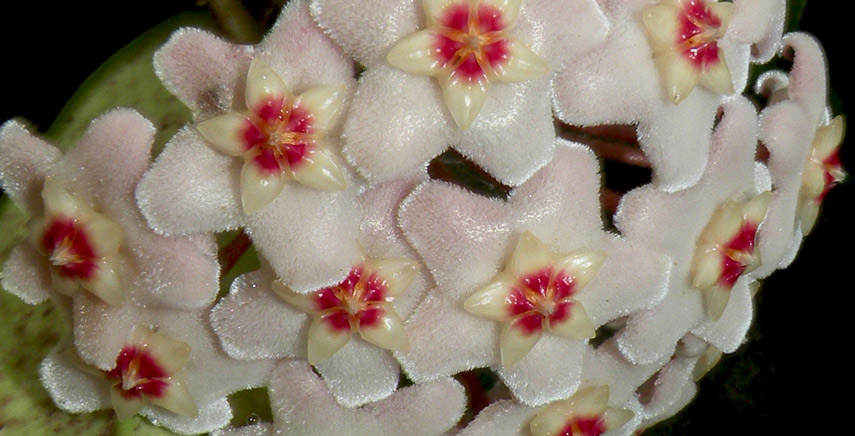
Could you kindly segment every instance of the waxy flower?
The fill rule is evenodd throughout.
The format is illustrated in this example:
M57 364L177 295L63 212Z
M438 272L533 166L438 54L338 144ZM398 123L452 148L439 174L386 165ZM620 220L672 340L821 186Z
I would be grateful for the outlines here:
M333 156L339 151L340 113L354 85L353 64L313 22L306 1L298 0L289 3L268 35L257 47L234 45L204 31L180 28L155 55L155 70L168 89L192 110L197 125L184 127L169 142L141 182L136 194L143 213L156 232L172 235L212 232L243 227L256 247L288 286L301 294L341 282L359 255L356 239L358 220L356 197L359 186Z
M807 234L813 227L818 216L821 203L831 188L845 179L846 174L841 165L839 157L839 149L843 139L844 131L844 120L843 116L837 116L827 125L819 127L816 131L811 147L809 157L804 170L801 190L799 194L799 216L803 234Z
M64 295L72 295L81 287L87 290L110 304L117 305L123 303L124 293L119 277L119 260L117 255L122 239L122 231L120 226L108 218L92 209L87 203L71 194L51 178L45 180L43 194L45 217L34 221L31 225L30 240L34 247L47 257L51 265L50 271L53 289Z
M503 401L495 402L479 413L473 421L458 434L462 436L490 435L495 436L598 436L604 434L629 434L637 424L634 411L623 407L615 407L612 403L607 385L594 386L590 385L581 388L568 398L559 400L542 407L528 407L512 401Z
M593 277L603 263L606 254L601 251L579 251L560 255L549 251L548 247L528 231L521 235L507 267L489 284L468 298L464 303L464 308L475 315L505 323L501 336L501 357L503 366L509 368L526 355L541 337L544 329L564 338L579 339L590 339L596 335L593 323L582 305L576 298L578 293Z
M733 12L733 3L701 0L664 0L663 2L645 10L643 14L645 29L649 37L654 59L670 99L677 105L687 98L697 84L701 84L714 92L721 94L732 94L734 90L730 72L724 57L724 52L718 45L718 40L724 37Z
M211 312L211 323L226 352L235 358L245 360L295 358L305 359L312 363L340 404L353 407L380 400L392 394L399 385L400 367L389 350L406 350L410 341L402 323L413 311L428 287L428 278L413 260L418 258L400 234L396 216L398 205L419 180L403 180L374 186L360 195L362 218L358 243L364 251L364 259L356 262L348 277L340 283L305 294L296 293L278 281L269 267L263 264L261 270L238 277L232 284L229 294L220 301Z
M452 147L507 185L519 185L550 160L555 145L549 94L550 76L545 70L557 71L569 58L590 48L605 37L609 26L597 2L592 0L381 0L368 4L342 0L312 0L312 12L317 21L340 46L367 69L360 79L343 132L345 138L344 155L371 182L385 181L424 170L431 159Z
M120 419L126 419L136 414L147 402L180 415L194 417L198 415L198 410L185 384L183 369L189 358L191 349L189 345L161 333L154 332L140 325L134 327L129 338L116 358L116 367L104 373L112 382L110 393L113 407Z
M753 240L757 225L761 227L768 196L761 196L756 203L749 203L749 213L725 204L729 201L742 202L756 198L768 186L758 186L754 173L765 171L754 161L757 143L758 123L754 108L747 100L740 98L723 105L723 117L713 135L710 162L704 175L696 185L683 191L668 194L648 184L629 192L622 199L615 217L615 224L627 238L670 256L674 265L667 295L654 309L632 315L624 328L616 334L621 351L634 363L648 363L672 355L679 339L690 331L725 352L732 352L741 344L753 316L751 293L756 281L750 274L743 274L754 257L747 256L752 244L762 243ZM707 305L693 282L701 286L712 286L717 291L728 295L714 294L713 304ZM726 303L720 320L713 316Z
M233 359L223 353L210 329L206 310L178 311L159 309L144 309L129 305L118 307L110 306L84 294L73 301L73 328L76 350L68 350L71 354L55 351L43 361L40 370L42 382L54 401L60 408L73 413L88 412L113 407L121 420L138 412L155 424L182 434L198 434L226 426L232 418L232 411L227 396L236 391L265 385L274 363L271 359L248 362Z
M441 86L446 106L458 127L468 129L480 111L492 83L530 80L546 74L549 70L548 64L522 42L515 39L511 33L521 6L521 0L429 0L423 2L426 16L426 28L403 39L388 54L389 63L412 74L434 76Z
M555 159L512 193L507 201L486 198L439 181L424 182L403 202L399 215L402 229L431 272L437 284L407 320L406 330L412 349L394 353L411 379L417 382L433 380L473 368L492 367L516 396L523 404L540 405L569 396L579 387L584 353L590 349L587 340L598 327L621 316L653 307L664 294L669 272L668 259L601 229L598 166L594 155L583 146L558 140ZM545 322L551 333L537 337ZM541 248L527 233L544 242ZM508 334L494 319L502 320ZM530 278L526 291L520 287Z
M271 67L259 59L254 59L250 65L246 81L246 101L247 113L233 112L200 122L197 128L207 141L225 154L243 157L244 163L241 173L241 199L244 211L248 215L267 204L279 194L288 179L293 179L309 187L324 190L343 190L347 186L342 171L324 144L326 131L334 124L341 110L346 86L328 85L311 89L296 97L290 94L285 83Z
M292 306L313 315L313 321L308 332L308 361L313 365L331 356L349 341L353 333L358 333L366 341L384 349L404 351L408 348L403 321L392 306L393 300L411 284L419 270L418 263L405 259L366 259L352 268L348 276L342 283L308 294L297 294L277 281L273 285L273 291Z
M728 21L723 16L731 3L694 0L665 0L658 2L647 0L609 1L604 8L613 26L606 41L597 48L576 57L557 73L553 85L556 117L571 125L631 124L636 126L638 141L653 170L654 181L659 189L674 192L693 186L703 174L707 161L710 139L719 106L729 97L701 86L689 94L690 86L696 78L704 83L713 83L716 89L741 92L747 84L750 61L769 60L779 47L786 9L785 2L777 0L737 0L732 3L733 13ZM700 68L708 64L718 66L698 76L698 67L690 61L693 55L700 60ZM684 100L676 106L671 97L676 93ZM714 22L713 15L722 23L719 27L705 22ZM727 70L722 61L712 62L713 57L726 60ZM649 23L652 35L648 37L645 23ZM724 70L729 72L729 84L725 78ZM722 37L711 41L723 31Z
M771 198L771 192L767 191L748 201L740 202L728 200L715 211L698 238L692 264L692 285L704 293L706 309L712 319L717 320L723 312L729 300L732 288L739 277L756 269L760 263L759 257L755 252L755 240L759 226L766 216Z
M14 200L34 217L30 227L30 243L22 243L12 250L4 266L3 287L31 304L43 302L54 293L79 296L91 294L110 304L118 305L124 302L147 307L168 307L176 309L196 309L209 305L216 295L219 270L212 236L200 236L180 238L158 236L150 229L134 203L133 193L137 182L148 167L155 130L150 122L132 110L118 109L104 115L94 121L78 144L63 156L56 148L30 133L19 121L9 121L0 130L0 182ZM82 287L87 292L74 292Z
M533 418L530 425L533 436L598 436L608 431L618 428L630 420L634 414L630 411L608 407L609 389L605 386L580 388L572 397L565 400L555 402L547 406Z
M764 74L757 82L758 92L769 96L770 104L761 114L761 141L769 152L768 163L768 185L774 187L767 217L768 224L760 228L758 251L764 262L750 275L763 279L777 269L786 267L793 261L804 237L813 226L824 196L843 174L836 156L844 129L842 116L832 120L827 104L826 64L821 47L813 37L799 33L791 33L784 36L785 51L793 54L793 64L790 72L773 71Z

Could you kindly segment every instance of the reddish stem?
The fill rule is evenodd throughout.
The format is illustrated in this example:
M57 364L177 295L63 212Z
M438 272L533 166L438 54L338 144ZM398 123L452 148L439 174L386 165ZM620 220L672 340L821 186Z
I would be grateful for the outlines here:
M469 401L468 410L472 411L474 415L476 415L490 404L490 400L484 387L475 371L466 371L456 375L456 377L460 383L464 386Z

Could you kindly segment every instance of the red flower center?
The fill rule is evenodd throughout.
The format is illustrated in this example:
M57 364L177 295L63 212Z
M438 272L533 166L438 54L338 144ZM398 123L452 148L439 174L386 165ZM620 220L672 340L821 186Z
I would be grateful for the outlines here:
M752 222L745 222L738 233L726 244L722 253L722 273L719 280L720 285L729 289L732 288L737 279L743 274L753 261L753 255L755 248L755 239L758 225Z
M606 432L605 420L598 416L594 416L590 417L574 417L554 436L598 436Z
M454 75L471 82L476 82L486 77L485 72L505 62L509 55L504 32L507 26L499 9L489 5L480 5L475 8L466 3L459 3L447 7L439 20L441 24L435 43L435 52L443 67L453 71Z
M71 278L88 279L92 277L97 267L95 261L96 253L85 231L74 219L63 217L55 217L51 221L41 239L42 247L48 254L50 262L58 269L61 275Z
M315 295L315 304L323 320L328 323L336 330L357 330L361 327L368 327L375 326L386 312L384 306L387 301L388 283L382 277L375 273L366 274L364 265L360 265L353 268L346 279L337 285L321 289Z
M683 55L691 61L696 68L704 69L719 63L717 40L721 37L720 33L721 21L710 9L703 0L685 0L683 6L676 42Z
M149 353L134 346L125 346L116 359L116 367L105 374L110 378L117 381L113 386L125 399L137 399L144 396L158 398L162 396L169 384L163 379L170 377L161 367L155 358Z
M247 151L251 151L254 156L252 160L259 168L270 173L277 173L287 169L292 169L305 162L303 159L314 146L312 122L312 114L303 107L288 105L284 98L269 98L251 110L251 114L244 128L242 137Z
M821 203L833 187L841 182L842 180L839 174L841 174L841 164L839 154L839 148L838 148L822 161L822 166L824 170L824 187L822 192L816 199L816 203Z
M573 303L571 299L575 292L575 285L572 277L563 270L556 271L551 267L546 267L541 270L521 278L511 292L506 301L509 315L515 319L515 324L523 328L526 333L531 334L542 330L546 324L551 325L564 321L569 317Z

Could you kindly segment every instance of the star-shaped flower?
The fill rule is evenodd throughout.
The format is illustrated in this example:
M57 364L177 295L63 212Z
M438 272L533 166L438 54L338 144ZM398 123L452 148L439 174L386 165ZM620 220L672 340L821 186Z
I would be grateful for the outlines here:
M645 10L643 14L645 29L649 37L655 63L670 99L677 105L687 98L697 84L701 84L714 92L721 94L732 94L734 90L730 72L722 50L718 45L718 40L724 37L733 12L733 4L728 2L697 0L666 0Z
M225 154L242 157L244 162L241 174L241 202L247 216L266 205L281 192L283 185L292 178L304 185L321 190L344 190L346 185L342 170L324 145L326 132L335 122L341 110L345 91L345 85L329 85L313 88L296 97L291 95L285 83L271 67L259 59L254 59L250 65L246 81L246 112L232 112L200 122L197 128L209 143Z
M334 156L340 148L340 114L355 84L352 60L346 57L312 20L306 1L299 0L288 3L270 32L257 47L233 45L209 33L194 29L179 29L155 55L155 70L168 89L191 109L198 124L185 127L173 137L142 180L136 194L142 211L156 232L172 235L212 232L243 227L259 251L288 286L303 293L343 281L359 252L355 244L358 222L356 195L360 188Z
M728 200L717 208L698 238L692 263L692 285L704 292L706 311L712 319L717 320L723 312L729 300L732 289L739 277L756 269L760 263L760 259L755 252L755 240L759 226L766 216L771 198L771 192L767 191L747 201L741 202Z
M307 294L297 293L278 282L269 267L263 266L260 271L241 276L233 282L230 293L219 302L211 313L212 325L227 353L238 359L251 360L270 358L302 358L312 363L341 404L352 407L389 397L399 384L400 368L389 350L405 350L409 342L401 321L410 315L428 287L428 278L413 261L418 258L403 239L398 228L396 214L398 205L419 180L401 180L371 187L362 194L360 201L363 218L361 222L359 244L365 252L365 259L356 262L348 278L336 285Z
M61 408L72 413L88 412L113 407L120 419L139 413L157 425L182 434L198 434L226 426L230 422L232 413L227 396L236 391L265 385L274 362L270 359L247 362L233 359L223 353L210 329L206 310L182 311L142 309L129 305L116 308L84 295L75 299L73 303L75 350L54 351L41 364L41 379L55 403Z
M426 0L380 0L367 3L354 3L348 0L312 0L312 13L322 28L366 69L360 80L344 129L344 154L360 173L373 182L389 180L425 169L429 161L451 146L505 184L518 186L551 159L554 143L554 132L549 94L550 75L541 75L545 70L556 71L573 55L584 51L603 39L608 29L608 24L597 2L590 0Z
M553 84L556 117L571 125L635 124L640 145L652 166L654 179L660 189L674 192L694 185L703 174L707 161L710 139L719 106L727 97L703 87L688 93L695 78L714 85L716 89L741 91L747 85L749 63L758 60L767 61L779 49L786 8L784 2L773 0L738 1L733 4L733 13L729 21L721 18L731 3L701 2L697 0L663 0L646 15L646 11L656 2L645 0L622 0L609 3L605 10L613 26L606 41L595 49L576 57L557 73ZM692 56L698 58L702 71L705 65L718 65L707 74L698 75ZM726 59L730 83L725 80L724 63L714 59ZM685 99L677 106L671 100L674 93ZM717 16L721 25L704 24ZM711 37L723 32L721 37L712 42ZM645 22L653 35L648 37Z
M112 405L120 419L125 419L134 415L148 403L161 407L179 415L194 417L198 415L198 409L185 384L183 368L189 359L191 349L189 345L158 332L154 332L140 325L134 327L127 341L116 358L116 366L104 374L112 382L110 393Z
M758 92L768 95L770 103L761 113L761 141L769 152L768 163L768 184L774 188L767 218L768 224L760 230L758 252L764 261L751 275L763 279L777 269L786 267L793 261L804 237L813 226L824 196L843 174L836 155L844 130L842 117L831 119L827 103L826 64L822 49L813 37L799 33L791 33L784 36L785 51L793 53L793 64L790 72L774 71L765 73L757 82Z
M48 258L51 265L50 272L53 289L64 295L72 295L81 287L87 290L110 304L119 305L124 301L124 293L119 277L119 259L117 255L122 241L122 229L118 224L94 210L84 201L75 197L51 178L46 178L42 192L45 214L44 218L35 220L31 225L30 240L34 247Z
M635 414L632 410L611 406L608 386L586 386L581 388L568 398L556 401L542 407L535 408L523 406L511 401L501 401L492 404L482 411L459 435L464 436L486 435L503 436L529 435L534 436L597 436L620 429L621 434L629 434L634 425L625 425L632 420Z
M308 332L308 361L313 365L331 356L349 341L353 333L358 333L366 341L384 349L404 351L408 348L403 321L392 306L393 300L411 284L419 270L418 263L407 259L366 259L353 267L345 280L336 286L328 287L309 294L298 294L284 286L279 281L273 283L273 291L285 301L294 307L312 315L313 320Z
M755 258L747 254L753 249L755 232L761 224L769 200L768 194L749 204L749 214L727 205L728 201L743 202L757 197L766 187L756 185L755 172L759 172L755 160L758 132L756 111L747 100L739 98L723 106L723 117L713 135L710 164L698 184L684 191L668 193L647 185L629 192L622 199L614 221L626 238L670 256L674 266L667 296L656 308L633 315L617 336L620 349L633 363L648 363L673 354L677 341L690 331L726 352L732 352L740 345L753 316L751 292L756 280L748 274L742 275ZM706 304L694 283L728 295L714 294L713 304ZM726 304L720 319L714 315ZM715 217L716 210L723 210Z
M411 379L420 383L479 367L493 367L520 402L536 406L567 397L579 386L584 352L590 348L586 341L599 326L618 317L653 307L664 293L669 271L667 259L601 229L598 166L593 154L581 145L558 141L555 159L512 193L507 202L485 198L439 181L422 183L404 202L399 213L401 226L438 284L406 322L411 351L394 353ZM525 298L518 299L513 287L528 278L531 289L541 289L545 292L526 290ZM502 327L492 319L510 320L519 317L519 323L503 323L513 329L503 337ZM526 334L543 328L545 321L552 333L540 336ZM548 249L540 247L525 232L544 242ZM556 273L547 275L538 273L550 267ZM466 310L466 306L478 314L489 315L489 320ZM540 280L552 281L552 285L541 286ZM519 256L514 256L514 248L520 244ZM597 274L595 264L602 263Z
M595 336L594 324L576 297L588 281L592 279L604 261L605 253L601 251L579 251L560 255L550 252L547 246L530 233L525 231L521 236L506 268L489 284L468 298L464 303L464 308L473 314L504 323L501 338L501 357L503 366L509 368L526 355L541 337L544 329L564 338L579 339L589 339Z
M215 246L211 235L179 238L158 236L148 227L133 199L134 188L149 164L149 152L154 139L154 129L150 122L132 110L120 109L108 113L95 120L79 143L64 155L51 145L32 134L18 121L6 122L0 131L0 183L15 201L32 216L30 242L18 245L10 254L4 266L3 287L31 304L42 302L55 292L68 295L94 294L107 303L117 305L126 301L139 306L193 309L208 306L216 296L219 267L215 257ZM74 291L85 288L84 293Z
M429 0L423 2L426 16L426 28L405 38L392 48L388 55L389 63L409 73L435 77L441 86L446 106L458 127L462 129L469 128L481 109L491 84L497 82L515 82L529 80L545 75L549 70L548 64L524 44L513 37L511 31L515 24L522 0Z

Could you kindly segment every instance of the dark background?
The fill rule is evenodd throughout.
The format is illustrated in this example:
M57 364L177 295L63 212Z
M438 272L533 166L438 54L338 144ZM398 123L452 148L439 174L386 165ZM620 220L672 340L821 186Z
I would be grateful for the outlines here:
M771 276L758 295L758 306L755 324L746 343L738 352L728 357L701 382L701 394L690 407L675 418L645 433L659 435L734 435L767 434L785 427L788 433L816 434L837 429L849 421L843 401L832 399L831 395L847 398L851 365L848 350L852 345L851 326L841 321L853 317L849 295L852 289L852 230L853 214L849 208L855 198L851 180L831 191L816 229L806 241L798 259L792 266ZM180 11L193 8L205 10L192 0L137 2L6 2L0 34L2 42L0 122L18 116L30 120L40 131L44 131L80 83L109 56L144 31ZM800 28L817 36L827 49L836 115L853 106L851 87L852 67L848 65L851 42L851 19L841 11L838 2L809 0ZM855 172L851 140L842 149L843 166Z

